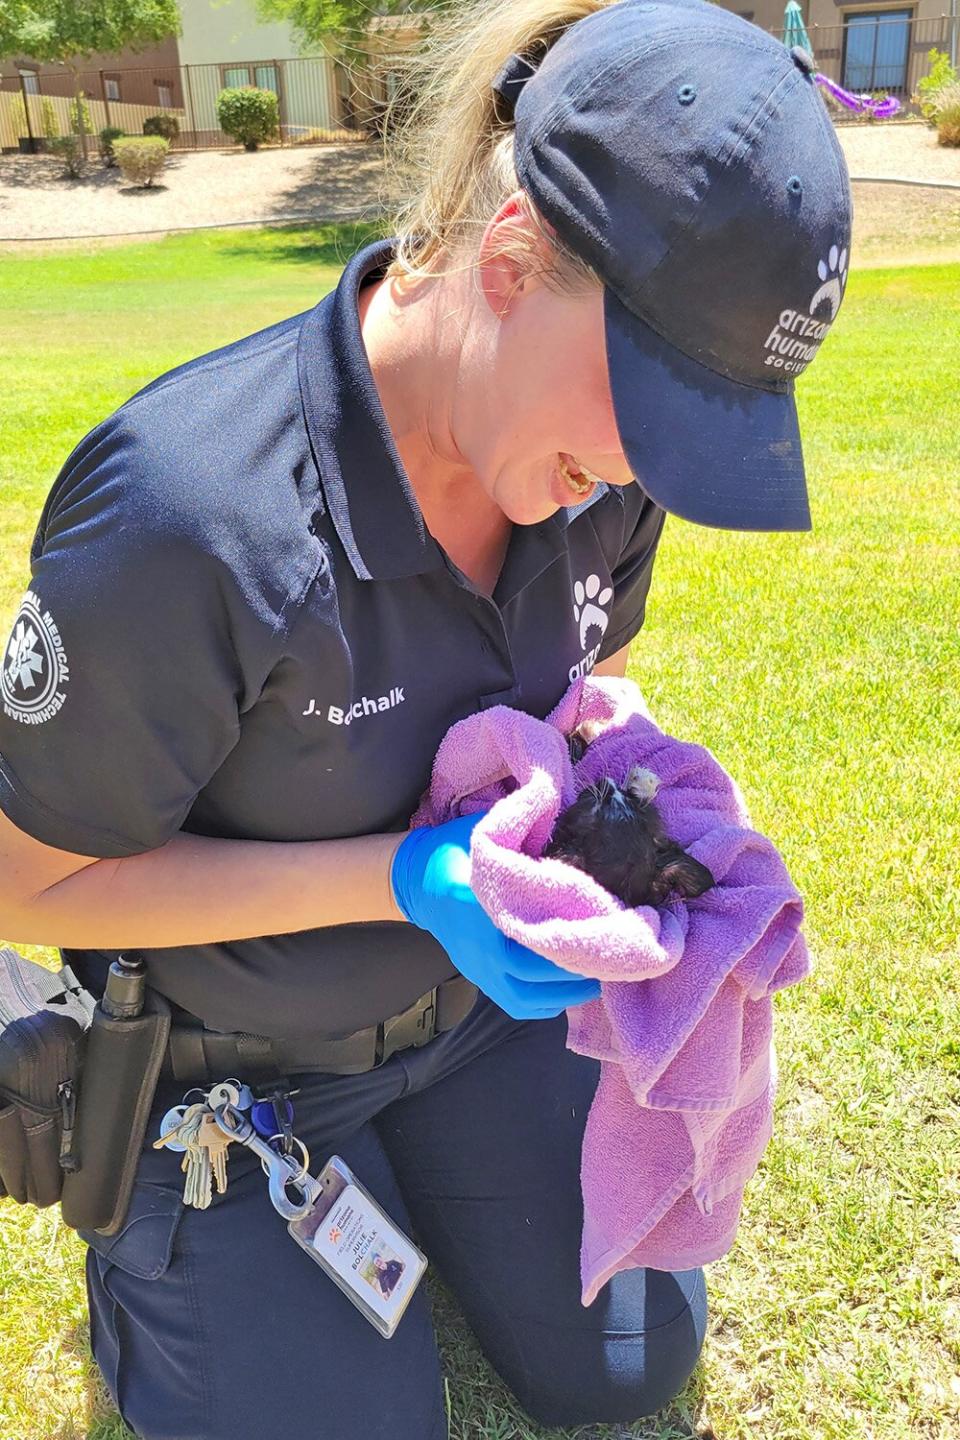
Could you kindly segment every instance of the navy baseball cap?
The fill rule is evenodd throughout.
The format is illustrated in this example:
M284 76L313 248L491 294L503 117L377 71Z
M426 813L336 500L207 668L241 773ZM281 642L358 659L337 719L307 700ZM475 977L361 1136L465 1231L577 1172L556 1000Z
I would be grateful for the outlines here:
M795 378L809 364L835 317L843 295L850 247L851 195L845 160L815 79L813 57L706 0L618 0L567 27L541 60L536 54L512 55L491 84L515 123L515 164L519 181L553 229L603 280L606 348L613 406L624 455L642 489L663 509L702 525L743 530L810 530L811 524L794 391Z

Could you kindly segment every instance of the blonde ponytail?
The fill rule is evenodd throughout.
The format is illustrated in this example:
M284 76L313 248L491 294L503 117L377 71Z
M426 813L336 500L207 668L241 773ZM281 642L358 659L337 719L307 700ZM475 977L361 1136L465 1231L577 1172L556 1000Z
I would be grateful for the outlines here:
M388 111L385 143L388 183L395 202L387 205L388 224L398 243L388 274L423 278L451 272L450 260L464 259L468 269L485 228L504 200L521 186L513 166L514 134L512 121L504 120L491 82L511 52L527 54L536 64L570 25L603 7L612 0L482 0L476 5L432 23L419 48L399 60L400 81ZM563 293L577 293L601 282L595 271L563 242L527 195L525 204L535 231L529 240L521 233L505 244L526 273L541 273L546 284Z

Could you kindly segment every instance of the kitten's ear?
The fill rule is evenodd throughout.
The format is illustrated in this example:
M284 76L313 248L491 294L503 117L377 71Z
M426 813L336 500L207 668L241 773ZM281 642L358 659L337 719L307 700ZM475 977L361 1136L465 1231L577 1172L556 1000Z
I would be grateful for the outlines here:
M653 800L657 793L660 786L660 780L654 773L637 765L633 765L628 773L624 787L624 791L638 802L648 802Z
M672 891L676 891L685 898L695 898L716 884L714 877L707 867L678 847L661 852L659 870L654 883L659 893L664 897Z
M578 731L574 731L568 737L568 746L570 755L571 763L576 764L580 761L587 747L587 743L584 738Z

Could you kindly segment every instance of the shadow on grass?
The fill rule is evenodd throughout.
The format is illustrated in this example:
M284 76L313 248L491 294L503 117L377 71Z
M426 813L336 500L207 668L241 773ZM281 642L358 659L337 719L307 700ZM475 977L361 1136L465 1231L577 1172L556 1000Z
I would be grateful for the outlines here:
M381 221L360 220L339 222L323 225L309 223L287 226L267 226L250 232L242 238L238 237L222 247L220 254L227 259L237 259L247 263L253 260L272 265L279 263L310 266L333 266L342 268L358 249L387 233Z

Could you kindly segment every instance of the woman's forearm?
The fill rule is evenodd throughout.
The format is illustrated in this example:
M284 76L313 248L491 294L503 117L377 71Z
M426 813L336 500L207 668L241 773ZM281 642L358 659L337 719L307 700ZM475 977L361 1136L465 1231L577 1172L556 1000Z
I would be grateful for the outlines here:
M407 832L308 842L279 842L212 838L180 833L161 848L131 857L98 860L44 890L0 919L2 932L11 942L83 949L156 948L213 943L363 921L406 921L394 900L389 877L392 858Z

